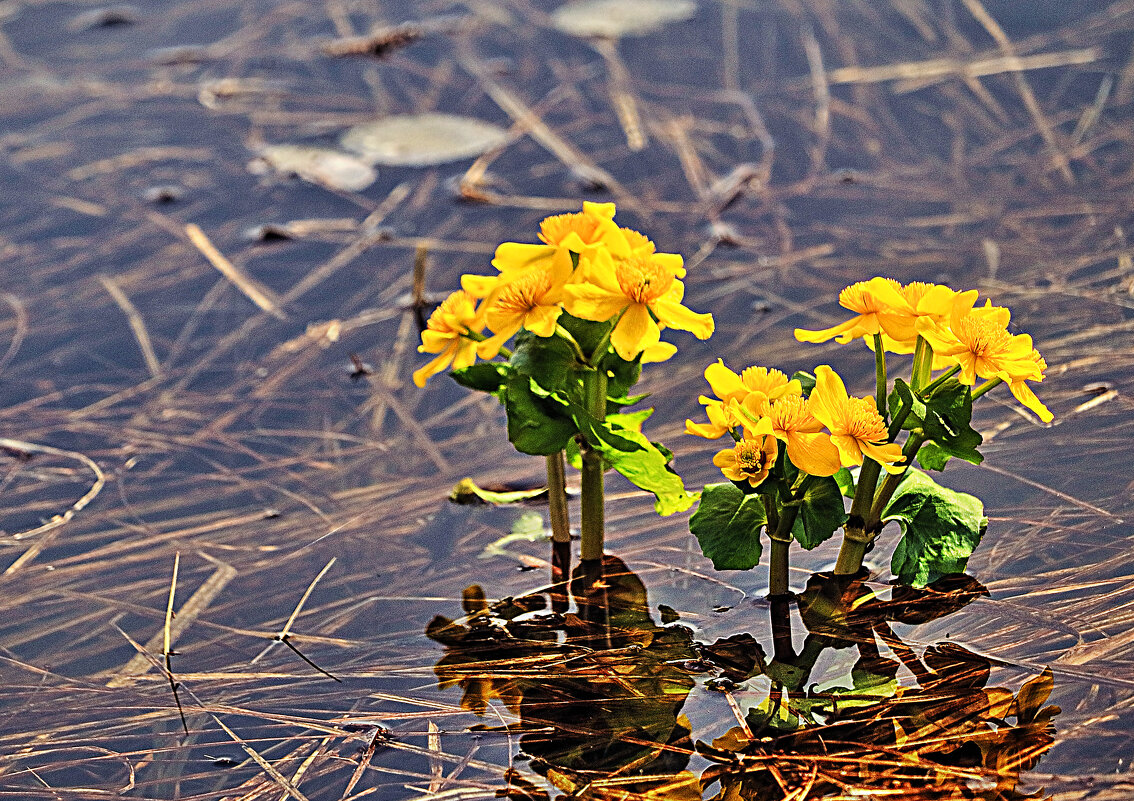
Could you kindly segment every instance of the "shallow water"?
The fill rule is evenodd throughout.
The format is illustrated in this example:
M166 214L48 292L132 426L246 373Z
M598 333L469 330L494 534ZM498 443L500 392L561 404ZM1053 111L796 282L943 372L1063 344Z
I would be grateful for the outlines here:
M927 711L916 663L937 665L951 692L984 660L988 679L965 693L1019 690L1052 668L1053 740L1028 729L1039 764L978 768L969 752L936 758L942 773L902 780L911 797L960 797L1018 774L1020 791L1063 798L1127 798L1131 793L1134 585L1128 559L1134 276L1130 244L1134 3L985 4L1022 62L1013 62L966 3L700 2L695 19L610 46L569 38L550 27L551 2L326 3L318 7L270 2L137 4L124 24L89 28L89 4L0 4L0 252L6 265L0 314L0 414L11 446L2 458L0 789L28 798L279 798L286 788L312 799L577 795L698 798L680 772L703 779L706 799L735 783L742 798L882 795L892 766L877 763L854 779L816 756L811 734L754 745L712 785L712 744L769 697L768 675L754 675L726 693L706 688L721 666L685 666L701 644L748 632L777 663L764 572L716 573L698 551L684 515L659 519L647 498L611 477L608 547L637 578L611 643L575 623L548 622L541 636L598 653L576 673L559 651L530 647L531 673L514 656L462 676L436 667L454 654L424 633L435 616L462 617L462 591L476 582L492 600L526 595L546 582L546 543L517 541L502 556L480 557L530 509L451 506L445 499L457 480L538 482L543 462L510 451L495 402L469 396L442 377L417 390L411 266L419 246L429 248L428 290L447 293L463 272L484 272L496 242L533 239L538 220L589 199L617 201L620 220L687 258L689 306L714 312L719 330L709 342L681 339L676 360L644 372L657 411L649 433L673 447L688 485L714 480L713 444L680 436L712 359L796 369L831 361L864 393L872 382L870 353L836 346L801 349L791 329L834 324L838 289L877 273L975 288L1012 309L1014 326L1033 335L1051 368L1038 393L1057 415L1045 428L998 396L978 408L987 464L950 466L944 482L982 497L992 523L968 570L988 591L951 615L920 623L889 621L894 638L877 647L913 656L896 674L905 703L879 707L882 720L950 719L941 742L972 740L980 703ZM349 193L247 169L263 142L334 146L345 127L382 115L437 110L513 127L515 137L478 182L469 160L427 168L383 167L370 188ZM455 13L456 22L378 57L330 58L320 47L333 37ZM185 736L167 679L130 641L160 657L175 553L179 631L172 663L190 736ZM185 234L190 223L263 288L278 314L263 310L208 262ZM849 687L851 667L873 639L852 631L857 647L822 651L806 686ZM859 722L834 729L863 762L902 750ZM836 557L831 544L792 556L796 591ZM484 682L486 675L508 687L482 706L438 681ZM290 241L248 241L250 228L312 220ZM787 665L804 647L804 621L795 610L777 662ZM350 353L375 366L373 375L352 381ZM884 560L868 588L888 599ZM547 747L575 739L603 756ZM605 745L604 731L653 754ZM55 523L83 495L97 489L89 504ZM948 664L952 645L978 655ZM691 641L664 626L675 613Z

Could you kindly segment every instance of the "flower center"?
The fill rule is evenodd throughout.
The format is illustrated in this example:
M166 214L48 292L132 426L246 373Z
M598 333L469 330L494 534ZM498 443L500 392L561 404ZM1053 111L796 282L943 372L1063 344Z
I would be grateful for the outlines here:
M734 451L737 467L742 471L746 473L758 474L763 470L767 457L759 442L749 440L743 440L735 444Z
M505 285L493 303L494 310L503 313L524 313L540 305L539 300L551 289L551 278L544 270L536 269Z
M749 367L742 371L741 376L742 383L748 390L762 392L770 397L774 397L773 392L787 386L788 378L784 373L778 370L761 367Z
M886 441L888 437L887 428L877 409L876 400L869 398L849 398L846 417L847 430L846 434L861 442L877 443Z
M810 413L808 399L798 396L790 395L778 399L772 406L770 411L773 427L780 431L799 431L805 428L812 428L817 422Z
M427 329L450 334L463 334L473 323L476 316L474 298L463 290L459 290L449 295L433 312L427 322Z
M880 311L880 305L869 291L869 282L858 282L840 291L839 302L843 307L861 314L874 313ZM898 291L901 292L901 286L895 279L884 279Z
M668 293L673 284L674 276L660 265L648 259L632 258L617 261L615 268L615 275L623 294L634 302L648 305Z
M585 243L592 244L597 232L601 221L592 216L579 212L549 216L540 223L540 238L549 245L558 246L572 232L576 233Z
M984 356L1006 350L1011 342L1011 336L1003 325L998 325L996 320L988 317L971 315L960 319L955 326L954 332L960 341L965 344L969 351L977 356Z

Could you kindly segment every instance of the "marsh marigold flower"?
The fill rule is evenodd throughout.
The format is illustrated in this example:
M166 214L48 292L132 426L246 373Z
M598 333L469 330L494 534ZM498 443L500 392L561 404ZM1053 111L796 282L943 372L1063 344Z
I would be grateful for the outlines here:
M707 438L717 438L723 435L727 430L740 424L738 419L727 409L731 401L743 402L751 396L750 409L756 416L762 415L769 403L786 397L799 396L803 393L799 380L789 380L785 374L778 370L755 366L747 368L739 374L725 366L722 359L706 368L704 375L718 400L701 396L700 402L705 405L709 420L709 425L695 423L691 420L686 420L686 433Z
M852 466L862 464L864 456L879 462L889 473L901 472L902 468L894 465L903 460L901 446L888 442L887 426L878 411L875 399L850 397L840 376L827 365L816 367L816 385L810 397L809 411L830 431L832 442L839 452L843 466Z
M832 441L831 435L823 431L823 424L810 411L811 400L797 395L783 397L771 404L764 419L769 421L773 435L785 444L788 459L801 471L816 476L831 476L842 467L840 451ZM744 405L748 405L747 398Z
M589 259L600 249L612 252L622 257L631 256L631 248L623 231L614 223L615 205L611 203L598 203L584 202L583 211L550 216L541 221L539 237L544 244L532 244L505 242L498 246L491 264L500 272L497 276L466 275L462 277L462 288L475 297L484 298L500 285L513 281L533 269L547 270L557 274L565 270L570 274L573 268L571 254L575 252L581 259Z
M900 285L895 279L876 277L864 282L858 282L842 290L839 296L839 304L856 313L856 317L830 328L818 331L796 329L794 333L797 340L810 343L822 343L834 338L842 345L860 337L870 337L883 332L882 323L883 315L914 315L914 309L902 294Z
M751 431L746 431L744 438L736 443L734 447L718 452L713 459L713 464L720 468L725 477L734 482L747 481L752 487L756 487L766 479L778 456L778 446L776 437L772 433L770 423L765 420Z
M616 259L606 250L598 250L589 265L585 283L569 284L564 291L564 306L569 313L579 318L596 321L608 321L621 316L611 335L611 342L620 357L629 361L645 350L657 345L660 340L660 325L691 332L700 339L707 339L714 330L713 316L694 312L682 305L684 286L677 278L671 260L659 259L662 254Z
M878 319L883 335L884 347L890 352L906 354L914 352L918 335L918 321L923 319L935 323L947 323L956 310L972 308L979 293L975 290L958 292L944 285L919 282L913 282L900 287L900 293L909 305L909 309L890 307L878 313ZM873 341L870 337L866 343L873 349Z
M475 305L475 299L464 291L458 290L447 297L431 315L422 334L422 343L418 348L418 352L440 354L413 374L413 381L419 387L424 387L428 378L452 366L457 370L475 363L477 342L465 336L468 332L480 333L484 322Z
M540 337L550 337L555 331L562 308L560 304L564 286L571 277L570 263L566 265L554 265L549 269L533 268L495 289L484 302L484 320L494 336L478 344L477 351L479 356L486 359L494 357L506 341L523 327Z

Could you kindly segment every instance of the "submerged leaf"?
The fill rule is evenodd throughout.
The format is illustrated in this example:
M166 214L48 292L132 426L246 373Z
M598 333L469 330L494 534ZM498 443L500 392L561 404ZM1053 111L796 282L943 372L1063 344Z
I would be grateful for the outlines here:
M477 119L441 113L426 113L417 115L397 115L354 126L345 132L341 139L341 145L370 163L391 166L431 166L478 156L490 150L503 146L508 140L508 132L497 126Z
M644 35L660 29L667 23L691 18L696 10L696 4L690 0L587 0L562 5L553 14L554 25L561 31L575 36L615 38L628 35Z
M480 487L470 478L466 477L459 481L448 496L450 500L458 504L483 503L499 505L518 503L538 498L547 494L547 487L543 486L531 488L510 490L506 489L494 490Z
M280 173L293 174L306 181L331 189L346 191L359 191L368 187L376 180L377 173L371 166L352 155L329 149L302 145L277 144L264 147L259 151L258 158L248 166L252 172L263 172L265 166Z

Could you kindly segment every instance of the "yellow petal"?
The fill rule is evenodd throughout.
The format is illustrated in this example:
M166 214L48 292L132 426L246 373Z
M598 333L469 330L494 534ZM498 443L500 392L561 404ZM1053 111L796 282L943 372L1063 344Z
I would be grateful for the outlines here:
M540 305L528 312L524 319L523 327L540 337L549 337L553 335L556 329L558 318L563 311L560 306Z
M857 317L832 327L818 331L814 331L798 328L794 330L794 335L797 340L801 342L816 344L825 342L830 340L853 329L857 324Z
M828 365L820 365L815 369L816 385L811 395L809 408L813 416L833 431L842 417L849 398L845 386L840 376ZM844 452L841 446L839 452Z
M881 464L888 473L901 473L904 467L895 466L894 463L903 461L902 448L896 443L877 444L873 443L859 442L860 448L863 453Z
M612 293L602 287L591 284L572 284L565 287L563 304L568 313L578 318L595 321L608 321L615 317L631 303L622 293Z
M583 212L591 216L612 220L616 212L616 204L611 202L601 203L583 201Z
M644 364L649 363L657 363L665 361L671 358L677 353L677 347L667 342L661 341L656 344L643 350L640 363Z
M413 378L414 384L420 388L425 386L428 378L446 369L453 359L456 352L456 343L452 343L452 348L442 353L423 367L413 373Z
M655 302L652 307L657 315L660 322L670 327L691 332L699 339L704 340L709 338L713 333L715 325L712 315L707 313L697 313L680 304L664 297Z
M492 263L495 267L503 273L521 271L534 267L549 264L556 252L556 248L546 245L505 242L497 247Z
M1045 423L1050 423L1053 419L1054 415L1039 399L1027 384L1023 381L1010 381L1009 386L1011 392L1020 403L1032 411Z
M747 392L738 374L725 366L722 359L710 365L704 370L704 375L715 395L724 402L734 397L743 397Z
M811 475L820 476L831 476L841 468L842 462L839 450L832 442L830 435L823 433L807 433L791 432L784 437L788 459L800 470Z
M656 344L660 339L660 328L653 322L646 305L634 303L628 306L611 335L611 343L620 357L631 362L643 350Z

